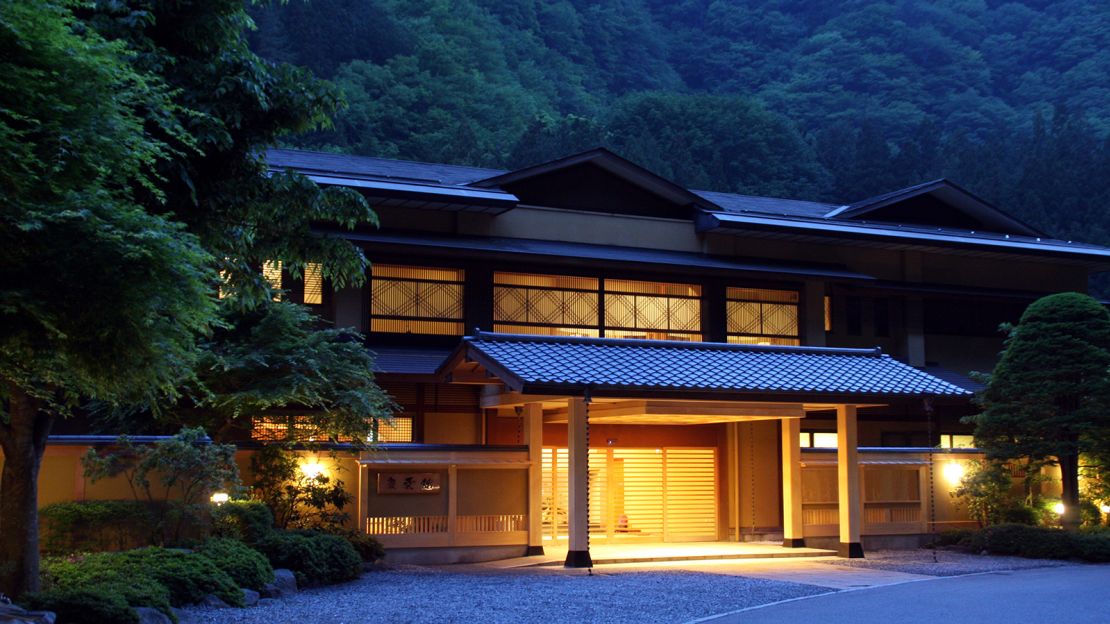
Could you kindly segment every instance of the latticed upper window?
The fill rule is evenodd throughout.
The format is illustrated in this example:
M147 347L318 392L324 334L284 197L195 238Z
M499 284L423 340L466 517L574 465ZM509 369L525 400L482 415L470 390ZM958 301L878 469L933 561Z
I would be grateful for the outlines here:
M306 415L269 415L252 418L251 439L264 442L327 442L326 436ZM375 421L372 434L367 442L413 442L413 425L412 418L398 416L385 421ZM336 442L350 442L351 438L339 438Z
M592 278L497 272L494 276L494 331L501 332L569 336L599 336L599 279Z
M701 285L611 279L606 279L604 283L605 333L606 337L701 341Z
M303 277L304 290L303 297L303 303L309 305L319 305L323 303L323 279L322 266L318 263L307 263L304 268Z
M799 345L799 296L796 291L729 287L726 292L727 304L727 340L732 343L757 344Z
M372 266L371 309L371 332L455 335L463 335L464 285L464 271L459 269L418 267L376 264Z

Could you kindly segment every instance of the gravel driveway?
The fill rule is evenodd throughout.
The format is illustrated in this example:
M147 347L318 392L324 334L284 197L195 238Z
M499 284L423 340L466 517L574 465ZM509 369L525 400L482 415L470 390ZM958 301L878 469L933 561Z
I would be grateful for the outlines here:
M531 622L547 624L592 622L597 623L682 622L718 613L795 597L825 593L830 590L809 585L677 570L643 572L595 571L591 577L584 572L537 568L487 571L470 567L459 569L406 566L397 569L367 573L359 580L341 585L304 591L273 604L247 609L187 609L188 624L217 623L281 624L430 623L489 624Z
M1073 565L1068 561L1030 559L1017 557L984 555L979 555L955 551L941 550L934 551L926 549L913 550L867 551L864 559L831 559L826 562L834 565L885 570L933 576L953 576L976 573Z

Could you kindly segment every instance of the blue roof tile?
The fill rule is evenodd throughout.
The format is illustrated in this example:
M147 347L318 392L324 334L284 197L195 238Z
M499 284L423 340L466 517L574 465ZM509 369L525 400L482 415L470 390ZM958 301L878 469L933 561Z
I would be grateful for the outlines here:
M467 356L486 366L494 375L510 377L511 384L527 388L589 388L600 390L689 391L746 394L773 394L849 396L934 397L970 398L971 391L903 363L875 349L846 349L749 345L513 335L480 332L463 340Z

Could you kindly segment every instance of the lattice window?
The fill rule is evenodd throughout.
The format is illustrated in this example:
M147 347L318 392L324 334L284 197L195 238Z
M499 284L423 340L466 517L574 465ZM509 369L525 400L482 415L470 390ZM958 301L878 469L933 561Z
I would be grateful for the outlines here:
M322 266L318 263L307 263L304 269L303 276L304 289L303 298L303 303L307 305L319 305L323 303L323 279Z
M567 336L599 336L599 280L595 278L496 272L494 276L494 330L499 332Z
M326 436L312 422L306 415L270 415L252 418L251 439L266 442L327 442ZM413 422L411 417L394 417L387 421L376 421L373 433L369 442L413 442ZM339 438L337 442L350 442L351 438Z
M627 280L606 279L604 284L605 326L605 335L609 337L696 341L701 340L701 285Z
M728 341L733 343L754 344L799 345L799 294L795 291L729 287L726 294Z
M372 268L371 332L453 335L463 335L463 316L464 270L458 269L417 267L375 264Z
M274 291L280 291L282 287L282 263L279 259L278 261L268 261L263 263L262 272L264 278L269 284ZM273 301L280 301L281 297L279 292L274 292Z

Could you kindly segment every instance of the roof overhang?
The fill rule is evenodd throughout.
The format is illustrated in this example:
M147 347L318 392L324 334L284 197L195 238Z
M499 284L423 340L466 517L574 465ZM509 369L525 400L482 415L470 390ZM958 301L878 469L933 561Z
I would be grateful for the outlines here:
M383 180L300 172L316 183L327 186L338 186L355 189L372 199L379 205L396 205L402 207L501 214L515 207L518 201L514 195L502 191L472 188L463 186L447 186Z
M839 239L897 249L960 249L982 253L1049 256L1104 269L1110 269L1110 248L1044 238L955 231L942 228L927 228L889 224L874 224L828 219L804 219L703 211L695 217L696 229L701 232L734 233L738 234L771 233L814 240Z
M569 265L584 264L596 265L596 261L601 261L659 267L688 268L711 272L725 272L733 276L736 272L760 274L781 278L818 278L839 280L870 281L876 278L833 264L784 262L727 257L688 252L556 241L494 237L448 236L384 232L327 231L355 242L373 244L376 250L395 250L406 253L417 251L429 255L457 256L459 250L466 250L476 256L495 257L509 255L521 258L532 258L549 264L554 263Z
M890 358L877 349L840 349L611 339L513 335L482 332L465 338L437 372L444 382L502 385L525 402L530 395L537 401L552 397L569 396L610 399L693 400L791 403L819 405L821 410L835 404L876 405L922 401L966 403L974 393Z

